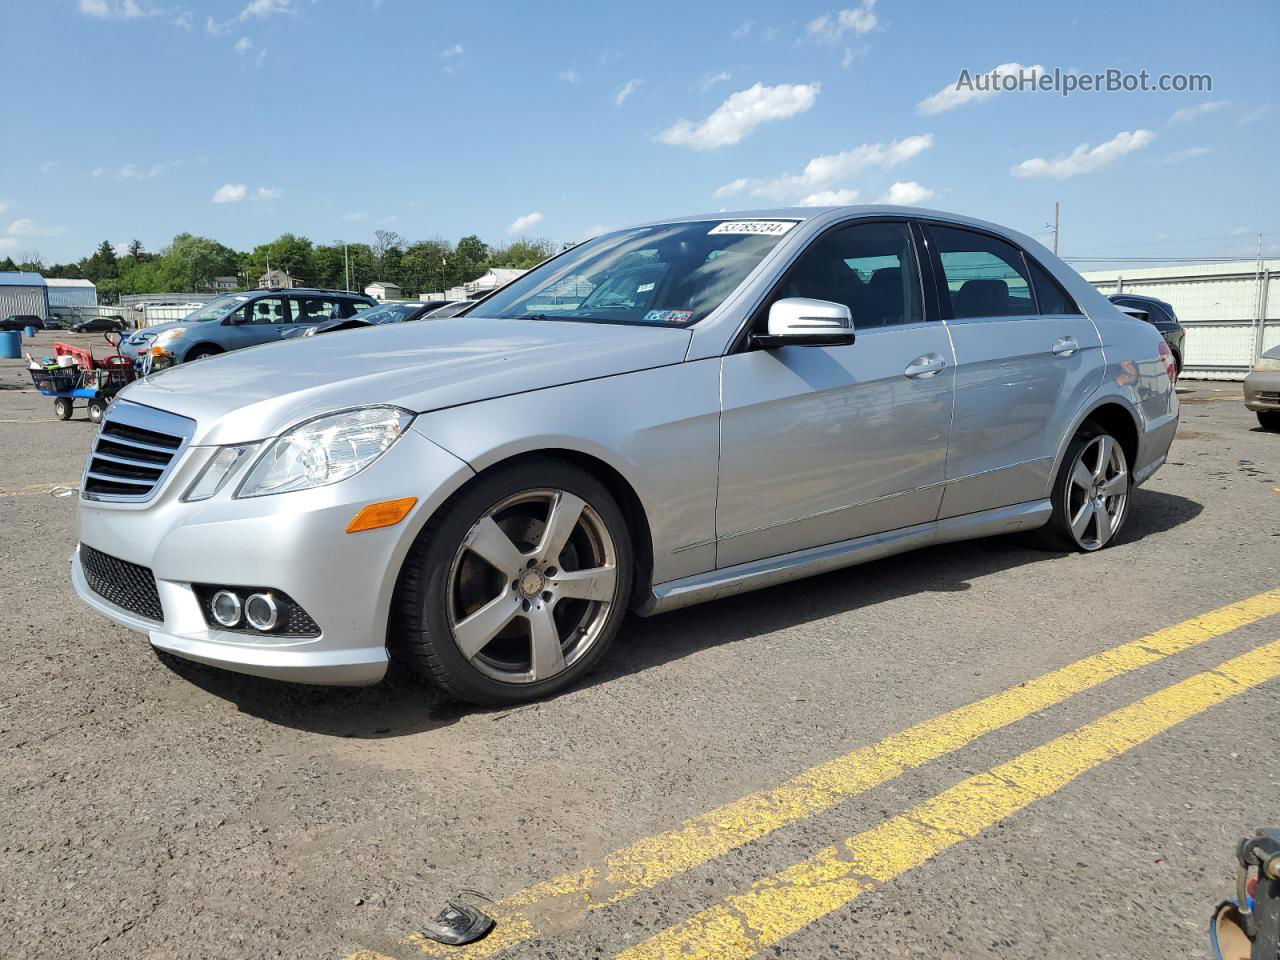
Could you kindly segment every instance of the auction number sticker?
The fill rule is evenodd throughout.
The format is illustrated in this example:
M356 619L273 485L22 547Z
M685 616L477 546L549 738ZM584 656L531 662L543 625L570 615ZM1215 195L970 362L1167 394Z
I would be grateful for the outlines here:
M707 235L739 234L750 235L782 236L796 226L796 221L768 220L758 220L756 221L725 221L718 224L709 231Z

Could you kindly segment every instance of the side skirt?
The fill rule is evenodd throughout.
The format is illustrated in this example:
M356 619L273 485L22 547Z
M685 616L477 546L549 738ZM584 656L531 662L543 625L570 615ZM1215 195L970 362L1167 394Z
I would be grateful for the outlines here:
M898 529L740 564L656 585L636 611L639 615L648 616L779 584L867 562L925 546L1014 532L1043 526L1050 518L1052 508L1048 498Z

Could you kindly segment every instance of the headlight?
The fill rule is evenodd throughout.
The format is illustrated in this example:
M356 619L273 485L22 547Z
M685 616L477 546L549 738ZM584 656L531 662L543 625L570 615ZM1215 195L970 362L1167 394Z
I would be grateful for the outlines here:
M155 341L158 345L182 338L186 331L187 327L176 327L161 332L156 336Z
M414 415L400 408L388 406L370 406L322 416L296 426L276 439L253 467L237 493L237 497L252 497L308 489L334 483L356 474L371 464L390 448L412 421Z
M1268 357L1264 356L1259 358L1253 370L1261 372L1264 371L1273 371L1280 370L1280 357Z

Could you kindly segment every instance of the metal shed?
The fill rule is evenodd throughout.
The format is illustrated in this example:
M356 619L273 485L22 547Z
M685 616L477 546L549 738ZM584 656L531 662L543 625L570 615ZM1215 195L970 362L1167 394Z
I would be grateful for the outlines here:
M0 272L0 319L13 315L36 315L43 321L48 318L48 295L45 279L39 273L7 272Z
M1128 293L1156 297L1171 303L1186 331L1183 377L1194 379L1243 379L1261 352L1280 343L1280 260L1261 260L1086 271L1081 276L1105 294Z
M96 287L93 282L86 279L47 278L45 282L48 294L48 302L50 307L96 306L98 301Z

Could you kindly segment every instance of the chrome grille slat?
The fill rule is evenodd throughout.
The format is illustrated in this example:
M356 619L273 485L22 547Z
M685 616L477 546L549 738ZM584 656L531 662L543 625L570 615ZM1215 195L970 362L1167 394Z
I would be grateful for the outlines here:
M86 466L81 488L84 499L140 503L152 498L181 456L195 431L195 420L123 400L116 400L108 409ZM129 450L138 450L137 457L127 456Z

